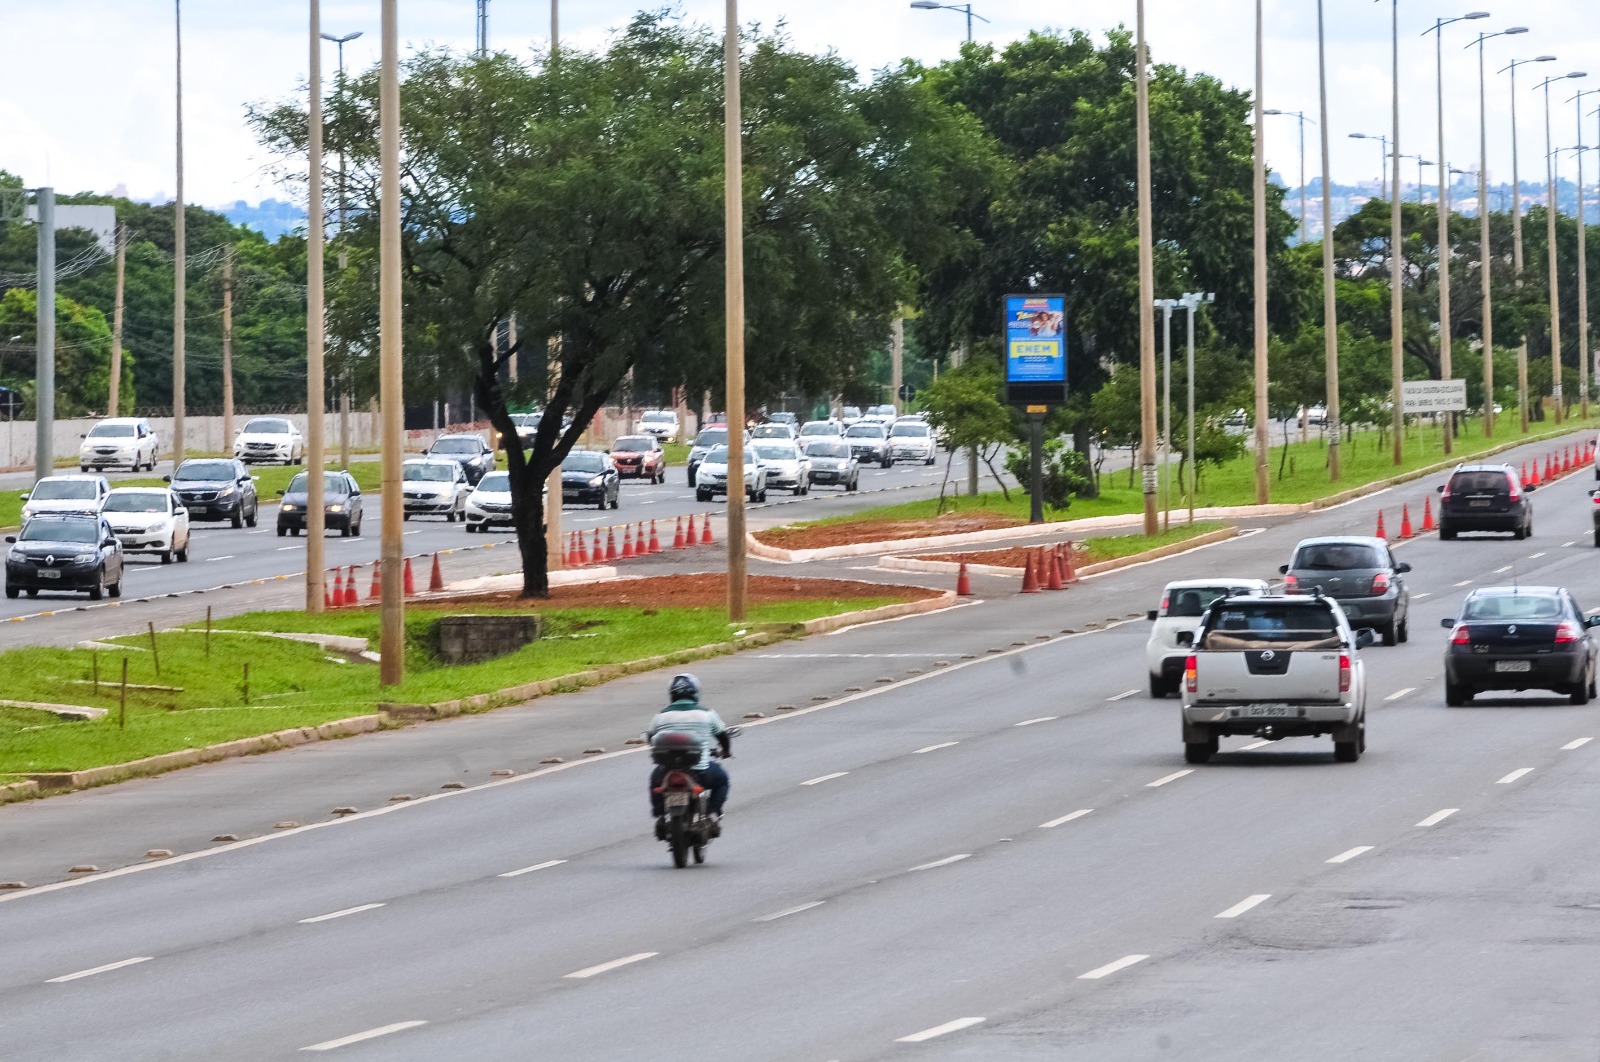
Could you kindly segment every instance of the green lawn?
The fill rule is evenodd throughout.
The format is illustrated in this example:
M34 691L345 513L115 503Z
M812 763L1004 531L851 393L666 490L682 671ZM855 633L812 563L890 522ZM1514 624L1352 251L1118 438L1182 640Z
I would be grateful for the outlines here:
M1146 537L1141 534L1094 537L1086 538L1081 544L1086 554L1086 564L1123 558L1164 546L1183 542L1196 537L1224 529L1229 525L1219 522L1197 521L1194 525L1182 524L1176 518L1171 527L1153 537Z
M0 708L0 780L9 775L81 769L368 713L381 701L425 703L474 695L610 664L727 641L733 634L721 608L630 609L626 608L553 609L543 613L545 628L541 640L513 654L476 665L444 666L428 648L431 624L448 610L411 608L407 614L407 681L379 694L377 664L330 655L313 645L243 633L213 633L208 659L203 630L158 632L159 676L145 635L109 640L130 651L41 648L15 649L0 654L0 674L7 675L5 699L87 705L112 710L97 722L60 722L42 713ZM377 644L377 615L364 610L316 616L296 612L252 613L223 621L228 630L312 631L363 636ZM889 604L899 598L790 602L752 607L748 624L789 623ZM176 689L128 690L126 728L118 726L118 686L123 658L128 662L128 683ZM97 665L101 683L98 694L91 682ZM244 665L249 664L248 701L244 681Z

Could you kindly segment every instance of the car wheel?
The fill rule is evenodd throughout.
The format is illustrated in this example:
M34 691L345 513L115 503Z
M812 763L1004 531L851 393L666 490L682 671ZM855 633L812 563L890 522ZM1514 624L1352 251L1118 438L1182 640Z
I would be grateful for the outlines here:
M804 492L803 486L797 485L792 489L792 495L797 497L802 495Z
M352 528L350 532L353 537L360 537L362 533L362 528L363 520L359 515L355 520Z
M176 557L179 563L188 563L190 556L190 540L186 537L182 549L176 552Z
M280 525L277 529L277 537L285 537L288 533L288 529Z
M1463 707L1472 699L1473 695L1472 691L1464 685L1450 682L1447 680L1445 686L1445 699L1448 707Z
M5 587L5 594L7 598L12 599L19 598L21 588L9 585Z
M1166 681L1160 676L1153 674L1149 676L1149 694L1152 699L1164 699L1168 693Z
M352 528L348 521L340 529L341 537L350 537L352 533Z
M172 564L173 558L173 552L171 549L160 552L160 563L164 565Z
M846 489L850 492L854 492L857 491L859 484L857 479L853 478L849 482Z
M1574 705L1584 705L1589 703L1592 695L1589 681L1585 678L1581 680L1573 689L1569 696L1570 703Z
M28 588L25 592L30 599L37 598L39 591L37 588Z
M612 499L609 504L609 508L612 510L617 510L620 506L620 491L617 496Z
M1519 527L1513 530L1513 536L1514 540L1523 540L1527 535L1526 528Z
M1408 641L1409 633L1409 613L1399 620L1396 629L1397 643L1404 643Z
M1217 752L1219 747L1219 739L1214 735L1204 742L1194 743L1185 742L1185 763L1199 765L1208 763L1211 756Z
M412 514L408 513L403 513L402 518L403 522L408 522L411 518Z
M695 497L696 497L697 502L703 503L711 501L711 494L708 492L697 488ZM1600 536L1600 532L1597 532L1597 536Z
M1454 530L1447 530L1442 527L1439 531L1439 536L1441 540L1455 540L1457 536L1457 532Z
M258 520L258 506L253 506L248 517L246 517L245 522L248 527L253 528L257 526Z
M241 508L235 511L231 518L231 526L236 529L241 528L244 524L242 505Z
M880 464L880 468L887 469L892 468L894 461L889 458L885 458Z
M111 584L108 588L109 597L116 599L120 599L122 595L122 580L119 576L118 582Z
M97 580L96 584L89 589L88 594L89 599L93 601L100 601L104 596L105 588L102 582ZM100 574L100 579L103 579L104 574L102 570Z
M80 465L80 473L85 474L89 472L88 466Z
M1386 645L1392 646L1396 644L1398 635L1396 621L1392 620L1391 621L1378 627L1377 630Z
M1334 758L1336 762L1347 763L1358 762L1364 747L1363 737L1356 740L1346 742L1334 741ZM1364 722L1360 727L1364 732Z

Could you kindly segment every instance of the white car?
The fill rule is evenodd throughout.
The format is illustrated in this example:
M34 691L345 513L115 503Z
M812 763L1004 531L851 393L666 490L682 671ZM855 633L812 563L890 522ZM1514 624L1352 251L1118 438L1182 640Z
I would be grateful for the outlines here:
M126 487L112 489L102 502L101 513L122 545L125 554L157 552L162 564L188 561L190 549L190 520L184 504L171 490L163 487Z
M1146 647L1150 695L1158 699L1178 692L1185 660L1192 651L1190 646L1180 646L1177 639L1180 632L1193 630L1207 607L1218 598L1226 596L1263 596L1271 591L1265 580L1222 576L1215 578L1171 581L1163 590L1160 608L1148 611L1147 618L1153 622Z
M512 498L508 471L494 471L486 473L466 498L465 507L466 531L470 533L487 533L491 527L499 525L509 527L514 526L512 511Z
M707 453L696 472L696 499L701 502L710 501L715 494L726 494L728 490L729 464L729 452L727 446L716 446ZM743 450L744 466L743 476L746 498L752 502L765 502L768 483L768 471L754 453L754 444L748 443Z
M80 471L86 473L93 469L125 466L135 473L142 468L155 469L158 456L160 440L145 418L109 418L99 422L84 436L80 448Z
M835 419L807 421L800 429L798 439L803 444L824 439L835 440L842 440L844 435L844 426Z
M862 419L887 425L893 423L896 418L896 411L892 403L868 407Z
M237 434L233 443L233 456L245 464L267 462L280 462L285 465L298 465L304 463L305 446L302 434L292 421L278 417L256 417L249 420Z
M936 462L936 442L931 428L925 423L918 421L903 420L894 422L890 430L890 449L892 458L920 461L927 466Z
M644 412L637 422L634 434L652 434L664 443L677 441L680 431L679 421L676 413L669 410L650 410Z
M443 515L448 523L465 518L467 498L472 489L461 466L456 461L446 460L417 459L403 461L402 469L403 520L410 520L412 516Z
M797 496L809 493L811 461L795 442L780 438L757 438L749 444L759 461L765 468L767 475L767 486L774 489L787 489Z
M785 440L791 442L796 441L796 429L790 424L779 422L768 422L757 425L749 431L749 437L754 440Z
M64 513L94 513L99 511L101 504L110 490L107 480L100 475L65 474L40 478L29 491L20 494L24 503L21 514L24 523L33 516L43 512Z

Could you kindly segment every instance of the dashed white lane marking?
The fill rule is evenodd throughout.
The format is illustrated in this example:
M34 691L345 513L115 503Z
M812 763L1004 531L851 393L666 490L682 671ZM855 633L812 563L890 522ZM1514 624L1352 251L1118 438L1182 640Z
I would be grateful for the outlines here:
M1385 701L1393 701L1405 696L1410 693L1415 691L1415 687L1406 687L1398 690L1384 698Z
M1579 748L1593 740L1591 737L1583 737L1568 743L1562 746L1562 751L1569 751Z
M576 971L565 975L565 979L587 979L612 970L657 956L658 952L645 952L632 955Z
M1431 596L1431 592L1419 592L1411 595L1413 600L1420 600Z
M752 920L756 922L769 922L821 906L826 902L818 900L788 908Z
M1238 917L1270 898L1271 894L1254 894L1214 916L1219 919L1230 919Z
M1453 584L1456 588L1472 585L1473 580L1464 580Z
M949 741L928 746L914 750L913 754L921 754L953 746L960 743L956 741Z
M850 772L836 772L807 780L800 783L803 786L811 786L844 776Z
M1053 721L1059 718L1055 716L1049 716L1045 717L1040 717L1026 720L1013 724L1016 727L1024 727L1049 721Z
M1084 816L1091 813L1093 809L1080 809L1068 814L1041 824L1039 828L1049 829Z
M1336 864L1348 861L1364 853L1372 850L1374 846L1357 846L1339 854L1325 861L1330 864Z
M557 859L543 862L538 864L499 874L498 877L507 878L519 876L549 868L566 863L568 860Z
M1147 959L1149 955L1139 954L1126 956L1113 962L1080 975L1077 979L1100 979Z
M926 1041L950 1033L971 1027L985 1021L984 1017L964 1017L897 1039L896 1042L914 1043Z
M275 551L280 551L278 552L294 550L302 547L298 544L279 547L277 547Z
M207 562L212 562L236 559L234 555L225 555L206 558Z
M1576 544L1574 539L1573 541L1570 541L1562 543L1562 548L1570 547Z
M383 903L371 903L299 920L299 924L313 924L335 919L385 906Z
M1496 784L1509 784L1514 782L1531 772L1535 769L1530 767L1525 767L1513 771L1498 780Z
M1159 787L1190 774L1194 773L1192 769L1183 769L1146 784L1150 788Z
M1134 688L1107 698L1107 702L1112 702L1119 701L1138 694L1141 690Z
M928 863L909 868L908 873L942 867L948 865L970 858L970 853L964 853L951 856Z
M1506 565L1494 570L1493 574L1502 574L1513 570L1514 565Z
M135 957L97 967L76 972L47 980L46 984L63 983L123 968L151 960L152 957Z
M1537 559L1542 557L1546 555L1546 553L1542 551L1529 555L1529 559Z
M1460 810L1456 808L1446 808L1434 813L1416 824L1419 827L1430 827L1437 824Z
M428 1024L423 1020L413 1020L390 1024L336 1039L327 1041L302 1048L299 1050L321 1052L330 1051L351 1044L373 1039L404 1030L418 1027Z
M1237 751L1252 751L1269 745L1273 743L1271 740L1262 740L1242 747Z

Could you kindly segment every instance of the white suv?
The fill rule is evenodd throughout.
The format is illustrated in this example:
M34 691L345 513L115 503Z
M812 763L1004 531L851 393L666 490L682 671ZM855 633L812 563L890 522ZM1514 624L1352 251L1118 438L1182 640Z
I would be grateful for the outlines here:
M1268 583L1259 579L1224 577L1219 578L1180 580L1168 583L1162 592L1161 608L1148 611L1147 617L1152 623L1146 649L1150 696L1159 699L1178 692L1184 663L1193 648L1177 644L1179 632L1194 630L1208 605L1219 598L1227 596L1261 596L1271 592Z
M305 447L302 434L292 421L281 417L256 417L249 420L237 434L233 444L233 456L242 463L280 462L285 465L304 464Z
M80 471L86 473L94 469L123 466L136 473L142 468L154 469L158 458L159 439L145 418L109 418L99 422L84 436L80 448Z

